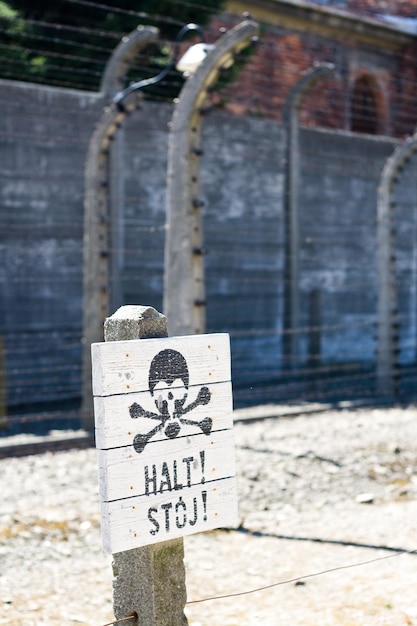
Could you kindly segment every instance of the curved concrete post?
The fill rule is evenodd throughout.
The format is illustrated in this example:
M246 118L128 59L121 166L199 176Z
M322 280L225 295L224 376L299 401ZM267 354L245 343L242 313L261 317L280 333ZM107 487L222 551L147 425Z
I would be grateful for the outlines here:
M135 59L137 55L147 44L151 43L157 39L159 35L158 29L154 27L139 25L136 29L127 35L125 35L114 50L107 63L101 81L100 90L103 94L105 98L111 98L124 88L124 81L128 71Z
M108 165L110 148L117 131L127 114L138 108L141 100L140 94L135 94L134 98L120 110L113 104L105 110L89 143L85 172L84 227L83 300L83 378L82 401L82 420L84 428L93 429L93 403L91 387L91 344L103 340L103 324L109 313L110 240L109 181L109 169Z
M85 169L84 226L83 308L83 367L82 390L82 419L83 427L89 430L93 429L93 403L91 387L91 356L90 349L91 343L102 341L104 321L109 314L109 280L111 256L110 245L110 230L109 189L110 185L109 164L109 156L112 142L115 138L118 130L127 116L140 107L142 96L139 92L134 92L125 99L122 105L112 104L105 108L92 136L88 148ZM123 74L121 68L125 71L127 60L131 62L140 49L159 36L156 28L138 28L134 36L120 44L113 55L107 78L107 90L112 81Z
M417 149L417 132L404 141L387 160L381 175L377 199L377 239L378 261L378 334L377 363L377 389L380 394L391 396L395 394L395 373L398 338L397 325L397 304L394 250L392 232L393 228L392 219L392 193L400 170Z
M246 20L220 38L197 70L187 81L181 91L172 120L168 156L167 193L167 228L165 253L164 300L164 312L168 319L170 335L183 335L204 333L205 329L205 300L204 267L203 263L201 202L199 184L201 148L201 131L203 108L205 104L209 89L215 85L222 69L231 66L234 56L251 43L258 32L258 25L250 20Z
M334 71L334 64L323 63L315 66L306 71L290 92L284 107L284 121L287 133L286 144L286 161L284 191L284 217L286 230L285 245L285 257L286 291L284 305L284 329L283 348L285 362L291 367L296 367L299 353L299 329L300 325L299 312L299 215L298 206L299 170L299 112L304 98L308 92L317 81Z

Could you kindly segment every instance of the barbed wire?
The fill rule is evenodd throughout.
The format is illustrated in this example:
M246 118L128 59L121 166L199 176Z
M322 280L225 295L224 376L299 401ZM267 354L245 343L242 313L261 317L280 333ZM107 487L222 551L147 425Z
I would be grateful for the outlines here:
M96 8L102 11L111 12L147 19L151 16L147 13L133 10L124 9L110 5L95 2L91 0L65 0L70 4L74 4ZM210 13L210 8L205 5L188 2L185 0L167 0L168 4L176 5L177 4L189 7L195 7L204 12ZM157 20L163 20L174 25L178 25L182 26L183 24L174 18L167 16L157 15Z
M309 256L300 265L300 277L306 280L299 292L305 308L309 282L322 291L323 309L332 308L343 295L356 299L359 313L343 311L338 321L324 314L321 321L306 313L297 328L278 328L289 279L282 263L286 238L281 228L283 187L279 181L285 164L285 150L277 149L272 160L277 175L272 192L269 190L269 203L277 202L276 219L254 237L254 220L222 218L222 223L215 221L225 206L212 206L209 178L201 183L208 196L204 222L209 321L222 317L221 329L230 332L239 359L247 348L244 341L275 342L277 353L265 359L257 370L264 378L264 389L275 396L281 392L300 397L300 381L295 378L330 377L338 383L340 394L371 393L365 388L375 384L375 371L360 371L360 366L354 361L348 368L344 360L363 360L362 368L374 367L377 347L377 242L375 237L367 239L365 252L364 229L374 232L378 224L374 205L355 211L354 220L347 210L343 216L335 209L328 221L326 214L332 203L336 182L323 195L323 207L308 206L309 227L304 229L300 241L302 246L315 246L329 257L342 254L347 239L359 241L360 253L346 262L344 279L323 275L319 255ZM51 184L60 184L60 177L78 177L76 182L82 188L82 170L62 168L52 176L50 167L20 164L18 183L16 182L16 167L3 165L0 175L18 190L22 180L36 187L31 201L13 191L10 219L2 219L0 240L10 256L12 250L21 257L19 265L8 256L7 269L0 276L2 288L15 291L16 302L19 301L19 322L9 317L0 327L6 343L5 358L10 392L31 389L41 382L40 389L46 389L48 377L55 394L65 395L65 384L59 382L60 373L66 370L72 379L67 387L71 395L81 379L82 319L77 320L77 329L65 337L57 321L61 306L48 298L62 285L80 300L76 306L82 311L82 233L85 226L81 209L72 214L48 209L48 220L44 220L44 212L34 219L36 202L42 201L43 188ZM252 72L251 84L256 85L256 96L268 103L272 102L279 115L288 89L300 77L300 68L333 52L314 49L314 42L307 42L305 49L293 45L293 32L278 32L274 25L261 21L262 37L257 45L257 53L268 70L255 76L251 69L242 71L234 84L235 102L245 102L237 92L248 88L246 71ZM101 73L96 68L90 76L86 68L77 69L75 61L82 63L92 51L91 58L104 66L104 41L116 46L122 33L83 26L77 27L43 20L19 20L25 26L36 26L36 32L28 32L20 48L29 54L47 54L46 43L56 41L71 46L79 37L78 50L73 54L53 51L55 69L61 71L68 87L71 83L70 72L77 72L76 86L86 90ZM148 200L145 187L132 194L130 181L122 200L128 207L124 233L107 247L110 254L123 260L125 288L142 293L144 279L137 270L147 252L136 244L135 238L148 235L152 250L152 280L156 286L153 293L162 289L163 262L164 208L153 214L148 221L139 218ZM326 160L317 148L317 138L329 137L324 130L315 128L310 132L322 133L300 147L304 175L336 178L344 173L357 172L364 184L377 185L380 164L376 159L356 159L349 152L327 145ZM73 98L60 102L60 110L47 106L33 112L30 103L0 97L3 107L27 117L29 129L7 124L0 131L1 142L24 141L43 150L50 140L46 127L53 115L58 122L64 114L74 116L74 123L80 112ZM61 336L59 360L45 364L51 346L44 342L48 332L34 331L31 345L23 345L26 336L23 319L31 315L31 299L37 285L44 287L45 297L41 297L42 306L49 308L48 320L49 328ZM232 177L256 153L257 162L270 166L272 145L283 144L284 128L275 124L273 132L258 138L255 144L250 133L242 133L233 155ZM325 112L344 105L346 77L340 67L335 75L313 90L300 111L318 109L324 101ZM63 277L55 272L54 257L40 272L34 270L34 257L42 253L42 239L71 240L71 253L67 252L72 271ZM412 362L415 341L408 330L413 319L402 310L397 318L401 333L400 358L411 363L395 369L405 381L416 373ZM149 128L149 113L138 115L137 133L127 133L124 140L129 149L144 150L149 141L158 140L158 133L167 133L168 129ZM287 364L290 354L277 344L292 335L306 343L315 334L323 340L322 353L304 346L296 375ZM67 1L97 11L97 16L105 11L133 16L135 20L176 23L173 17L111 7L107 2ZM409 89L416 84L416 76L407 72L401 77L405 92L396 110L399 120L411 119L409 107L415 107L416 94ZM81 145L87 150L88 136L74 134L72 122L67 129L61 123L53 136L54 146L60 149ZM402 171L403 193L395 215L409 211L415 202L411 167ZM263 322L257 326L248 305L255 300L264 307L276 306L277 324ZM242 18L225 12L207 27L210 39L220 36L218 28L225 24L227 29ZM208 130L205 141L210 142L210 151L228 156L223 137ZM335 377L338 358L327 348L335 337L344 345L339 360L346 370ZM307 397L327 398L333 393L313 381L315 388L306 390ZM92 129L101 110L99 103L83 111ZM241 268L239 277L224 285L224 267ZM248 383L252 372L251 365L239 365L242 386ZM413 275L397 271L397 286L403 291ZM401 235L402 263L412 246L408 239ZM263 396L259 388L237 391L253 399ZM400 141L392 137L384 137L387 153ZM405 50L401 63L413 62L413 49ZM36 240L36 249L25 257L28 239ZM17 52L16 44L8 46L3 41L1 51ZM232 242L224 235L230 228L236 234ZM140 58L140 71L153 56ZM292 62L280 66L289 49ZM243 218L250 215L252 200L250 197ZM232 92L226 90L221 106L226 104ZM2 19L0 32L4 34L8 22ZM78 208L82 205L82 192L76 200ZM91 103L98 102L96 93L91 94ZM353 345L355 338L361 337L360 346ZM363 137L350 134L354 142ZM32 296L24 298L23 293L26 289ZM209 12L209 8L201 5L197 8ZM260 213L258 225L266 218ZM185 6L195 5L186 1L180 3ZM286 252L289 263L293 255ZM272 374L275 378L272 382L267 377ZM316 95L320 104L314 105Z
M133 620L137 620L137 616L128 616L130 617L121 618L107 623L103 626L112 626L112 625L124 622Z
M244 591L219 595L195 600L187 601L187 604L195 604L209 601L226 599L256 593L274 588L283 585L296 583L310 578L322 576L326 574L333 573L339 571L361 567L385 560L391 559L405 555L416 555L417 549L409 550L405 550L396 554L391 554L384 556L366 560L360 562L337 566L316 572L298 576L255 588Z
M199 604L207 602L245 596L269 590L283 585L299 583L311 578L314 578L340 571L362 567L386 560L408 555L416 555L417 549L411 550L401 550L400 552L345 565L341 565L311 573L297 576L287 579L243 591L217 595L199 599L186 601L186 605ZM130 620L137 619L137 616L130 616L106 623L104 626L109 626Z
M95 8L100 11L104 10L115 13L119 12L122 14L133 15L138 18L142 17L148 20L153 19L159 21L170 21L170 18L162 15L151 15L147 13L143 13L109 6L105 4L90 2L83 0L67 0L74 4L78 4ZM51 24L51 28L58 29L72 29L73 33L79 31L94 32L92 28L91 30L76 27L72 27L64 25ZM296 48L291 51L294 62L304 58ZM257 89L263 81L267 85L273 83L273 78L266 79L260 76L257 80ZM24 22L22 22L34 25L38 24L47 27L48 23L43 21L36 22L35 20ZM403 77L404 85L410 79L407 75ZM412 52L405 52L405 59L409 53L410 62L412 58ZM296 72L295 68L293 65L289 70L290 74ZM263 23L267 30L271 30L271 25ZM97 31L99 35L106 36L105 31ZM407 93L401 95L406 99L411 96ZM208 7L199 7L199 9L209 11ZM239 77L235 85L239 86ZM111 36L117 36L117 33L112 33ZM267 45L261 42L259 46ZM187 2L182 4L189 6ZM119 33L119 39L123 34ZM334 101L334 93L331 100ZM84 45L81 41L80 46ZM236 21L236 16L233 16ZM286 67L286 72L289 72ZM273 94L271 89L271 96ZM401 109L399 113L401 116ZM86 45L91 45L87 43Z

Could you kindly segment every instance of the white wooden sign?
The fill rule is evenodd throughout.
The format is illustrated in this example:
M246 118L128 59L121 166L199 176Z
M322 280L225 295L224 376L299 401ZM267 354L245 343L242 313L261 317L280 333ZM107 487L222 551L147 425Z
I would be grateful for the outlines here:
M236 523L237 509L230 359L230 343L228 334L212 334L181 337L98 343L92 345L93 387L98 458L103 550L107 553L114 553Z

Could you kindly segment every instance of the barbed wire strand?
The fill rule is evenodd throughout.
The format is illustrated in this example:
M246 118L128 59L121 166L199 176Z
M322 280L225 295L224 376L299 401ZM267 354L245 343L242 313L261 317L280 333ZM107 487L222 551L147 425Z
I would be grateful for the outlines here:
M339 395L373 395L375 378L375 355L378 345L376 307L368 302L367 295L376 302L377 290L375 286L377 242L373 240L350 263L346 279L338 283L337 275L327 283L318 257L310 267L301 264L300 277L309 279L312 271L317 273L316 285L322 292L323 311L335 306L342 293L353 294L363 314L352 313L348 307L338 311L338 323L332 323L333 317L305 315L298 328L279 328L285 286L290 282L280 266L285 240L278 218L267 233L263 231L253 242L253 222L240 224L236 239L240 238L242 243L231 245L228 237L221 236L224 222L211 224L217 214L208 201L205 229L207 252L208 313L210 320L227 319L236 355L237 371L240 377L237 394L264 401L263 393L269 393L279 401L278 393L295 398L326 400L334 395L335 383ZM3 381L0 388L8 391L12 424L28 418L21 416L19 406L28 390L37 389L38 401L77 396L81 383L82 328L80 319L65 322L74 326L73 332L63 335L62 328L56 324L60 307L45 297L43 306L48 305L50 330L25 334L10 315L4 323L4 335L7 384ZM82 281L81 265L78 260L82 251L80 244L84 222L81 210L69 219L67 212L56 212L46 226L42 215L35 221L32 206L14 191L13 201L20 209L2 225L6 238L6 252L22 255L27 248L27 237L37 236L32 255L47 254L49 247L37 242L39 237L72 239L78 243L67 250L74 272L64 277L55 274L53 265L43 267L40 275L32 271L32 256L22 258L22 265L13 265L8 260L0 280L3 289L10 288L19 300L19 315L31 315L32 290L38 283L53 294L59 284L65 284L75 297L80 297ZM89 88L100 74L97 68L77 68L74 61L81 62L95 44L91 60L104 65L101 45L108 40L118 40L123 34L99 29L18 18L3 19L0 30L6 31L6 23L37 27L15 35L25 52L49 55L54 70L59 69L67 85L74 85L67 72L77 72L77 85ZM275 26L262 21L263 34L256 50L264 69L256 78L256 93L280 111L286 94L274 100L280 80L286 92L304 66L312 60L332 56L334 47L323 53L307 41L304 48L293 47L291 30L278 34ZM153 215L149 223L143 224L138 216L146 202L146 193L125 195L126 203L139 205L136 213L125 217L128 237L110 243L109 252L123 257L126 286L140 294L143 282L135 269L142 261L142 253L133 242L132 233L151 232L162 236L165 226L160 223L161 214ZM323 218L322 228L308 227L301 240L308 246L321 246L326 255L345 248L345 241L361 236L363 224L377 225L375 212L369 202L349 226L345 218L331 231L326 212L309 207L309 218ZM351 153L340 154L333 144L326 146L326 158L308 143L300 148L304 165L303 176L337 175L352 163L352 172L358 171ZM51 109L35 110L13 98L13 111L30 120L30 134L9 123L0 133L1 141L10 142L23 137L28 144L48 143L49 137L44 125L51 117ZM407 362L414 359L415 340L408 332L409 325L417 323L403 309L396 318L400 331L401 366L394 369L403 384L409 384L416 371L416 365ZM276 343L276 353L262 361L257 369L258 388L249 387L252 364L248 367L241 364L245 341L254 338L264 341L270 339ZM32 185L33 200L41 201L44 186L59 183L63 176L81 177L78 170L55 170L57 175L50 175L39 159L39 170L33 167L19 170L22 180ZM107 1L67 0L69 4L85 6L96 10L99 16L105 11L163 23L171 18L112 7ZM343 75L337 74L317 88L320 95L323 91L327 109L343 103ZM268 319L257 327L246 305L256 297L265 305L277 307L277 324ZM412 244L400 232L396 252L404 248L395 281L401 294L411 282L412 272L406 273L402 268ZM415 75L403 71L402 84L407 87L397 111L404 121L410 117L408 105L412 106L416 99L411 87L415 84ZM290 335L298 336L305 352L299 361L295 379L287 361L290 356L284 340ZM245 260L243 275L231 281L228 292L218 294L226 264L232 268ZM210 37L218 36L220 23L230 27L241 18L222 11L206 29ZM67 134L60 126L54 134L54 147L80 143L70 124ZM257 161L270 162L268 147L281 137L279 133L257 141ZM238 141L239 150L235 168L252 157L252 141L248 135ZM369 158L366 164L360 161L360 176L377 184L380 162L371 167ZM51 331L60 337L60 358L46 360L51 350L50 342L41 342ZM78 36L80 40L72 54L63 53L66 48L46 50L42 40L72 46ZM152 279L162 286L163 259L155 254ZM408 202L400 195L396 213L409 211L415 197L407 185ZM79 115L79 109L70 98L67 104L60 104L59 114ZM293 63L282 66L282 72L265 71L281 61L289 49ZM343 352L336 357L327 346L336 340L343 342ZM276 184L267 202L281 202L282 190ZM234 82L234 90L245 89L245 69ZM15 180L15 168L11 164L1 172L5 179ZM278 150L274 155L280 173L286 156ZM222 149L223 138L209 142L210 152ZM305 380L311 374L324 379L320 384L314 379L309 389L305 390ZM403 51L401 64L409 63L414 52L411 48ZM94 106L85 118L92 127L97 112ZM161 133L159 128L141 134L145 146L152 133ZM13 39L1 49L16 53L16 43ZM9 73L23 61L11 58ZM331 188L323 194L324 206L328 207ZM313 100L314 89L304 103L310 110ZM386 146L395 146L399 140L386 137ZM335 375L334 371L337 360L341 361L342 372ZM69 382L59 379L64 369L70 375ZM172 4L191 5L185 0L167 0ZM11 98L2 97L3 105L9 108ZM154 249L162 250L160 239L155 239ZM31 293L29 299L21 299L23 289ZM313 347L314 341L322 341L322 350ZM254 245L251 253L247 243L248 235ZM269 270L261 276L258 268L266 266ZM331 378L329 390L325 390L326 376ZM300 290L300 298L309 298L305 290ZM224 221L232 225L236 223L231 216ZM68 66L59 67L59 61L68 62ZM308 348L303 345L310 339L314 340ZM232 96L237 102L241 99L238 93ZM396 217L400 229L403 218ZM24 341L25 335L31 338L29 344ZM353 363L347 367L344 363L347 359ZM273 110L268 109L267 115L273 116ZM95 92L88 103L94 103ZM360 361L362 370L353 361ZM359 347L352 348L355 339Z
M410 551L406 550L399 553L388 555L351 564L338 566L317 572L284 580L241 592L232 593L204 598L197 600L188 601L187 604L195 604L215 600L231 598L250 594L270 589L275 587L302 581L306 579L316 577L335 572L360 567L381 561L390 559L405 555L403 554L411 555L417 553L417 548Z
M121 618L117 620L110 622L109 622L103 626L111 626L114 624L116 624L132 620L137 619L137 617L135 616L128 616L130 617Z
M216 600L226 599L248 595L270 589L287 584L291 584L303 581L307 579L320 576L339 571L360 567L382 561L406 555L413 555L417 553L417 548L412 550L404 550L398 553L384 556L346 565L342 565L301 576L299 576L244 591L208 597L195 600L186 601L186 605L196 604ZM102 626L109 626L130 620L137 619L137 616L130 616L106 623Z

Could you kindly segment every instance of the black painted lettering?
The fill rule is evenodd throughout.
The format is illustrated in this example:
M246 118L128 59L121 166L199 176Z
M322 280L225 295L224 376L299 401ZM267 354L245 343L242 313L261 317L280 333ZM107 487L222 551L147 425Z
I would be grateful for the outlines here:
M150 528L150 534L155 535L159 532L160 526L159 521L152 516L157 513L157 509L153 507L150 507L148 511L148 518L151 523L154 524L154 528Z
M162 504L161 507L165 512L165 528L166 532L170 532L170 510L172 507L172 503L168 503L166 504Z
M186 510L186 505L183 500L182 497L180 497L175 507L176 517L176 526L180 529L185 527L187 521Z
M206 521L207 521L207 492L205 491L203 491L201 495L202 495L203 505L204 514L203 515L203 520Z
M189 523L192 527L193 526L196 524L197 520L197 499L195 496L193 499L194 520L189 519Z
M202 476L201 480L201 484L204 484L205 482L205 451L203 450L204 451L200 451L201 469Z
M168 465L166 462L163 462L161 472L162 476L159 490L161 494L164 490L171 491L172 487L171 480Z
M186 463L187 467L187 486L190 487L191 487L191 463L193 462L194 458L192 457L188 457L183 459L183 462Z
M174 490L179 490L183 488L183 484L182 483L178 483L177 468L177 462L175 459L173 462L173 476Z
M152 464L152 477L149 476L149 469L147 465L146 465L144 469L145 492L145 495L149 495L152 491L153 495L157 493L157 483L156 466ZM151 491L150 488L150 484L153 484L153 488Z

